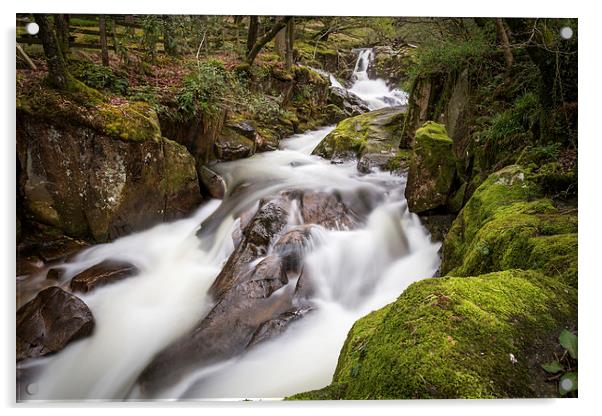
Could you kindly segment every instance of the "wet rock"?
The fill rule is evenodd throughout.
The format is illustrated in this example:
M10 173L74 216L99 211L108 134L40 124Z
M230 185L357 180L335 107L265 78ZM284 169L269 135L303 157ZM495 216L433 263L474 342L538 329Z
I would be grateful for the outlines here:
M236 123L229 124L229 126L239 134L251 140L255 141L256 129L252 122L247 120L243 120Z
M248 157L255 153L255 145L254 138L251 139L239 133L234 129L230 127L224 127L220 133L215 144L217 158L222 161L230 161Z
M284 264L285 270L288 272L299 273L302 265L302 258L311 237L312 224L294 227L279 238L272 250L280 256Z
M219 199L223 199L226 191L226 186L225 182L221 176L217 173L209 168L205 166L201 165L198 169L199 180L202 187L204 187L209 195L213 198Z
M452 151L453 141L448 136L444 125L432 122L427 122L421 128L417 130L410 165L405 193L409 208L411 212L418 213L440 209L445 209L451 196L453 183L456 175L456 162Z
M282 230L286 224L290 202L286 197L280 197L267 202L262 200L260 207L243 231L243 238L227 261L222 270L209 290L216 298L220 298L223 294L235 284L237 279L249 270L249 263L261 256L267 254L268 247L274 236Z
M150 397L167 385L177 382L200 364L207 365L231 358L241 353L247 348L268 337L268 322L278 319L287 311L295 311L292 301L293 290L284 286L288 281L281 261L278 257L270 256L260 262L254 270L242 276L238 275L235 283L219 299L215 306L203 320L189 333L158 354L142 373L138 381L143 395ZM295 316L295 312L291 312L289 322ZM285 327L284 321L279 325ZM273 295L277 290L279 295Z
M351 213L347 208L335 195L324 192L307 192L303 194L301 201L301 214L303 219L306 224L317 224L330 229L338 229L353 228L356 224Z
M335 163L354 159L358 159L358 170L367 173L376 167L385 170L395 170L394 165L388 166L392 161L406 159L404 151L400 150L400 136L406 111L404 107L394 107L373 111L354 117L348 118L338 123L335 129L326 136L314 150L313 154L329 159Z
M434 215L424 215L420 216L421 221L425 228L430 232L431 236L431 240L434 242L443 242L447 234L451 227L452 223L455 218L455 214L436 214Z
M31 301L19 309L17 313L16 352L17 362L23 359L42 356L59 351L72 341L85 337L91 334L94 327L94 322L92 314L86 305L77 297L57 287L51 287L42 291Z
M78 274L71 279L70 286L71 290L86 293L98 287L119 281L136 274L140 271L132 264L125 262L106 260Z
M370 111L370 110L366 103L357 95L343 88L331 86L329 89L329 102L333 104L340 109L341 109L346 117L353 117Z
M259 327L252 336L251 340L247 346L249 348L266 340L279 335L284 332L290 323L300 318L310 311L310 307L300 309L296 309L285 312L276 318L265 322L259 326Z

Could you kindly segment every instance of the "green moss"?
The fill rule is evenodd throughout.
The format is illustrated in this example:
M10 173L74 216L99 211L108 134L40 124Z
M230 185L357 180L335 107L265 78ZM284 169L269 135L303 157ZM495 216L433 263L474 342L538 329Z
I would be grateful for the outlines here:
M389 399L444 398L542 397L557 395L556 388L545 381L546 375L540 367L542 358L554 346L558 330L575 319L576 290L564 285L560 282L533 271L510 270L471 278L441 278L427 279L413 284L392 304L357 321L349 333L342 350L332 384L324 389L294 396L291 399ZM511 362L510 353L518 362Z
M103 132L112 137L117 137L124 140L129 140L138 141L150 139L157 139L161 136L157 115L149 104L142 102L135 102L133 103L125 103L120 105L104 104L98 106L98 116L96 124Z
M161 184L166 194L170 195L187 188L188 185L197 181L197 176L194 158L183 145L162 137L163 145L163 152L165 156L165 169Z
M513 268L534 269L543 271L549 276L561 278L568 284L577 287L576 271L577 257L576 236L567 240L563 235L574 235L577 231L577 217L574 211L561 212L555 207L550 199L541 198L541 189L531 173L516 166L511 166L490 176L475 192L454 222L444 242L442 272L446 274L459 276L474 275ZM560 259L566 262L564 266L559 266ZM540 246L545 240L550 246Z
M541 190L539 186L529 179L530 172L520 166L512 165L490 175L475 191L454 221L444 243L444 253L442 267L442 272L445 274L462 263L466 251L466 244L470 244L478 231L492 216L498 209L516 202L533 200L541 195Z
M380 110L373 111L345 119L338 123L335 129L325 137L312 153L329 159L336 158L348 159L361 157L365 153L394 152L399 146L400 137L396 133L404 114L401 110L387 108Z
M109 136L126 140L136 140L157 139L161 136L157 116L152 106L147 103L121 100L114 102L96 90L87 86L74 78L70 78L68 91L60 91L41 84L28 91L19 91L17 98L17 110L34 116L56 121L64 120L70 123L90 127Z
M391 172L399 171L399 170L407 168L408 165L411 159L411 154L412 154L411 150L405 149L398 149L393 157L389 158L385 165L385 169Z
M453 140L448 136L444 125L429 121L416 131L406 189L405 193L409 208L413 212L422 212L438 208L447 205L456 172L456 161L452 150Z

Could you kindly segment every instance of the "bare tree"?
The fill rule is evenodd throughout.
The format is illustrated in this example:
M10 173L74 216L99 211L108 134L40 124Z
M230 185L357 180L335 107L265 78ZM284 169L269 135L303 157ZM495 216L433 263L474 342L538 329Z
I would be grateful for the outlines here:
M48 77L51 84L56 87L62 89L67 89L69 85L69 76L61 50L55 33L49 22L47 15L43 14L34 14L35 21L40 26L39 35L41 39L45 56L48 66Z
M275 37L277 33L287 25L289 20L293 17L288 16L286 17L278 18L271 28L271 29L258 39L256 41L248 52L246 59L248 64L252 65L255 59L262 48L270 41Z
M513 64L513 56L510 45L509 39L502 19L500 17L495 19L497 34L499 39L501 43L507 68L510 69Z
M66 57L69 51L69 15L65 14L55 14L54 17L55 26L56 30L56 34L62 53Z
M100 41L102 61L103 66L109 66L109 58L107 42L106 20L105 15L99 15L99 23Z
M294 17L291 17L287 24L286 29L286 55L285 64L286 68L290 70L292 68L293 62L294 35Z
M258 30L259 20L258 16L249 16L249 27L247 39L247 55L252 50L253 46L256 42L258 34Z

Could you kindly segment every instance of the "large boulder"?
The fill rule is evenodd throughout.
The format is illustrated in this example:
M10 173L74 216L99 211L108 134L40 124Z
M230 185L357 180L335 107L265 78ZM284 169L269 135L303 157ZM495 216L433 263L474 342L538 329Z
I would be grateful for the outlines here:
M139 113L120 113L124 121L116 118L101 130L93 123L77 124L66 118L49 119L18 110L17 115L17 154L20 167L18 181L26 218L53 226L70 236L106 241L146 228L163 221L182 217L197 207L201 200L194 159L182 145L161 137L157 124L149 124L156 129L144 135L135 132L127 133L128 120L140 117ZM138 128L138 123L133 123L133 128Z
M490 175L475 191L454 222L444 241L443 252L442 272L451 275L472 275L513 268L533 269L543 271L546 275L560 278L569 285L577 288L577 233L578 223L576 210L556 207L552 200L544 197L544 190L539 181L540 177L530 170L517 165L512 165Z
M391 162L396 160L397 164L403 164L403 161L408 159L409 154L407 150L399 149L400 141L400 132L405 114L405 107L393 107L373 111L354 117L348 118L338 123L335 129L326 136L314 150L313 154L332 160L334 163L354 159L358 159L358 169L363 172L368 172L374 168L387 169Z
M26 304L17 311L16 330L16 355L17 361L42 356L60 351L70 342L90 335L94 327L94 320L92 314L84 302L75 296L57 287L53 286L42 291L32 300Z
M405 194L410 211L416 213L422 213L444 208L451 199L456 170L456 163L452 151L453 141L448 136L444 125L432 122L427 122L417 131L413 146Z
M556 385L547 381L548 375L540 366L556 359L556 354L561 354L557 340L562 328L575 329L577 291L558 280L533 271L509 270L475 277L450 277L426 279L413 284L393 303L358 320L351 329L344 344L331 385L319 390L294 395L291 399L315 399L322 400L345 399L385 399L551 397L559 396Z
M310 299L312 288L307 276L300 276L296 285L289 284L289 276L296 279L302 272L302 262L305 252L311 245L311 228L319 225L329 228L354 225L350 211L334 196L327 193L296 190L283 192L273 198L260 201L258 209L250 220L242 219L243 229L239 242L210 289L210 293L215 300L215 306L197 325L194 329L160 352L140 375L138 382L143 397L153 397L164 387L176 383L195 369L237 356L257 344L283 332L291 322L301 317L313 308ZM293 202L299 208L298 216L291 215ZM297 216L298 220L289 221Z

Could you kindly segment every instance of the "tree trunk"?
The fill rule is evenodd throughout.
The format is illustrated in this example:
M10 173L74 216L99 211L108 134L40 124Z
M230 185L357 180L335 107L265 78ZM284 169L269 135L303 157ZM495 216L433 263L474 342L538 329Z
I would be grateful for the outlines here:
M258 33L258 16L249 16L249 29L247 39L247 54L249 54L256 42Z
M55 14L54 18L57 38L62 52L64 57L66 57L69 51L69 28L68 15L62 14Z
M109 58L107 42L106 20L104 15L99 15L99 23L100 41L102 61L103 66L109 66Z
M286 56L285 65L286 69L290 70L292 68L294 56L293 57L294 43L294 19L295 18L291 17L287 24L286 29Z
M62 89L67 89L69 82L69 76L62 53L59 46L57 38L48 20L47 14L35 14L34 17L40 28L39 34L43 47L45 56L48 66L48 77L51 84L57 88Z
M280 58L283 62L285 61L287 42L287 33L286 27L277 32L277 33L274 39L276 50Z
M247 64L252 65L256 57L262 48L271 40L275 37L278 32L286 26L291 17L284 17L276 20L276 21L270 30L257 40L251 49L247 54Z
M173 56L177 56L178 53L173 24L172 17L164 14L163 19L163 39L164 49L167 55Z
M504 24L501 18L496 18L495 20L498 38L501 43L507 68L510 69L513 64L513 56L510 45L509 39L506 31L504 27Z

